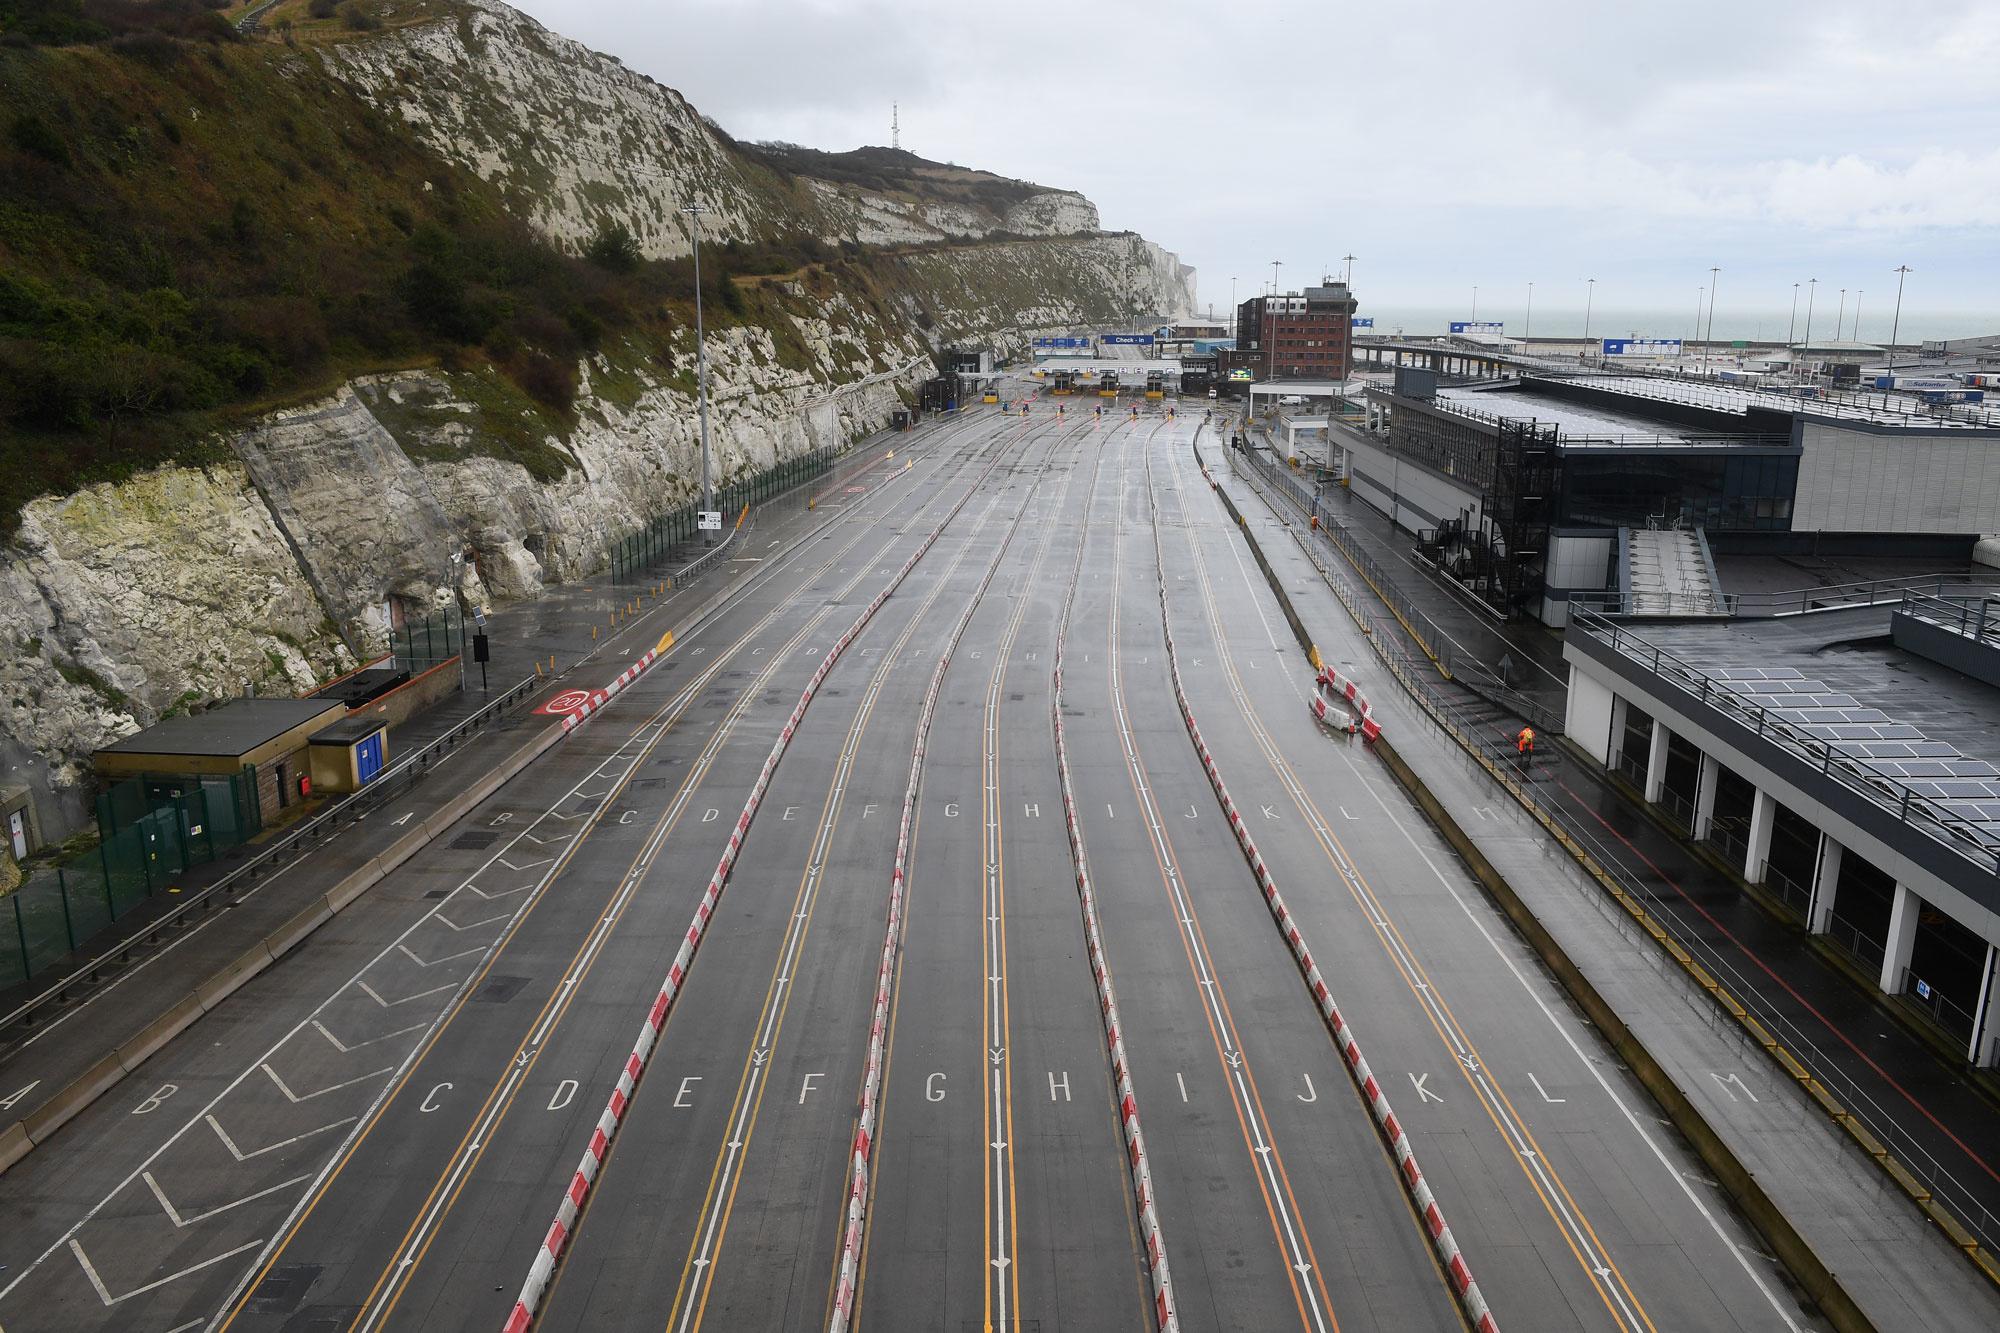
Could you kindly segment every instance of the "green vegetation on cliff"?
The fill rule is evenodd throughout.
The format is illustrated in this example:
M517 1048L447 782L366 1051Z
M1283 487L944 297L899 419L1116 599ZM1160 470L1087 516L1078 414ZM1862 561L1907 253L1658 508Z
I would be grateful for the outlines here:
M518 462L544 481L570 468L580 362L599 357L592 379L613 403L631 404L649 383L691 388L692 262L646 260L607 200L596 237L571 255L530 226L534 202L446 160L409 125L330 71L325 43L374 40L377 28L452 21L453 0L433 0L427 12L377 0L285 0L264 14L265 33L244 40L228 21L247 12L238 0L0 0L0 542L13 533L25 502L167 462L226 462L229 430L273 409L310 400L363 373L436 368L480 401L481 422L459 448ZM1066 261L1031 242L871 248L800 233L805 213L774 207L753 237L712 236L703 256L703 294L711 330L747 325L768 331L776 364L801 375L830 374L800 324L831 319L840 367L884 366L882 343L910 326L927 338L984 334L1044 308ZM1042 188L881 148L836 155L781 146L747 147L716 137L761 189L796 194L807 175L885 194L1002 211ZM1113 318L1116 298L1102 279L1067 286ZM491 126L498 139L529 141L549 127L536 121ZM412 105L448 95L399 70ZM539 31L523 20L512 36L526 42Z
M217 429L263 409L323 392L356 372L437 363L454 370L497 369L561 430L572 406L578 358L611 337L642 347L692 322L693 272L687 261L646 262L612 229L582 258L563 254L529 229L483 182L440 161L401 126L323 72L316 58L278 43L244 43L201 5L74 4L66 14L10 0L0 57L0 473L0 536L10 530L26 500L170 460L214 461ZM720 326L754 315L731 273L785 272L828 255L809 237L801 242L719 246L704 269L706 297ZM168 19L174 35L137 23L134 13ZM197 18L208 26L193 37L180 34Z

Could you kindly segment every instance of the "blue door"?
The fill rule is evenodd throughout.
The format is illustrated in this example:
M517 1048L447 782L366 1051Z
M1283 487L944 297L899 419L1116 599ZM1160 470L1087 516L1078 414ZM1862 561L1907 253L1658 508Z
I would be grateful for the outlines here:
M373 779L383 767L383 734L377 731L354 747L359 781L364 785Z

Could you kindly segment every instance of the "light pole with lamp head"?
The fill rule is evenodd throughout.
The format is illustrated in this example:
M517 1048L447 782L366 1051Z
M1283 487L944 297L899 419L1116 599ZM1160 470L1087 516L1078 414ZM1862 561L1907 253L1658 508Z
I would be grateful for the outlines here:
M1594 294L1595 278L1588 278L1587 283L1586 312L1584 324L1583 340L1587 354L1588 346L1590 339L1590 325Z
M1523 337L1524 342L1530 340L1532 328L1532 309L1533 281L1527 283L1527 301Z
M705 515L713 510L708 410L707 372L701 280L699 218L708 210L704 204L688 204L679 210L690 219L694 265L697 326L698 384L702 508ZM714 529L704 528L704 544L714 544Z
M1892 333L1889 351L1889 368L1893 372L1896 342L1899 331L1900 307L1903 291L1904 277L1912 270L1906 265L1900 265L1895 271L1898 276L1898 286L1895 310L1895 315L1892 321Z
M1810 337L1816 292L1817 278L1808 279L1808 306L1803 340L1800 346L1800 353L1809 358L1810 354ZM1794 362L1794 380L1797 381L1797 363Z
M1793 342L1796 329L1797 313L1797 300L1801 284L1794 282L1794 298L1792 303L1791 314L1788 324L1787 344L1788 349Z
M1707 330L1703 338L1702 370L1704 374L1713 338L1713 319L1716 293L1719 275L1719 266L1711 266L1711 283L1708 290L1709 313Z

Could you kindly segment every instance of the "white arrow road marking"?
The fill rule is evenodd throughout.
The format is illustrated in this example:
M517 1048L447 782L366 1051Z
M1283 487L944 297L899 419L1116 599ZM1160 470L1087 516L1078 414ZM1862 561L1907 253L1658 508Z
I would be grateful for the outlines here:
M315 1091L301 1094L292 1091L267 1062L259 1066L283 1095L294 1104L300 1104L318 1097L389 1074L393 1071L393 1066L374 1071Z
M325 1132L343 1127L354 1122L358 1117L351 1116L288 1138L262 1148L244 1151L223 1128L211 1113L203 1117L235 1160L240 1163L292 1145Z
M103 1304L108 1308L254 1249L263 1243L259 1238L117 1296L112 1295L76 1239L70 1238L68 1245Z
M331 1033L319 1019L313 1019L309 1024L342 1054L370 1045L386 1041L421 1030L428 1026L428 1022L420 1022L381 1036L355 1042L351 1044L342 1041Z
M311 1179L311 1173L303 1174L239 1199L191 1216L183 1216L168 1198L150 1171L142 1171L142 1178L177 1229L182 1229L242 1205L291 1188Z
M495 863L516 871L525 871L550 863L554 859L547 857L519 864L500 856Z

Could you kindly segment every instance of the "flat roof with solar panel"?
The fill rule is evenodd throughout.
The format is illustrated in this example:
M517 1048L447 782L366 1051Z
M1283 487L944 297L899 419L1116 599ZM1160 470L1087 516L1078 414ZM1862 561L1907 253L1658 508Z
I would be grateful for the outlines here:
M1743 701L1768 711L1796 731L1824 743L1853 762L1939 806L1973 826L1969 831L1989 845L2000 846L2000 768L1985 760L1965 754L1950 742L1931 738L1915 725L1895 720L1890 715L1791 667L1722 666L1711 668L1708 678Z

